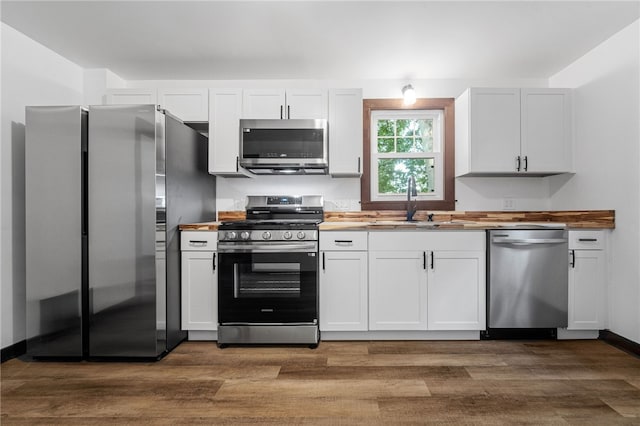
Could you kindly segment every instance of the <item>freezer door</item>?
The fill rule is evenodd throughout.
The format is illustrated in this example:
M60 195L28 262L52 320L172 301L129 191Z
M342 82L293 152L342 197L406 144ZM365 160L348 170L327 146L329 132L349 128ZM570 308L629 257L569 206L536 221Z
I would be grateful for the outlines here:
M83 357L82 341L82 220L83 146L86 141L86 113L78 106L56 107L26 107L25 148L26 312L27 354L36 357Z
M90 317L89 357L156 357L166 350L165 335L163 331L165 287L156 283L164 281L163 240L157 243L156 184L159 176L161 182L164 169L164 116L156 111L155 105L111 105L89 107L89 197L89 301Z

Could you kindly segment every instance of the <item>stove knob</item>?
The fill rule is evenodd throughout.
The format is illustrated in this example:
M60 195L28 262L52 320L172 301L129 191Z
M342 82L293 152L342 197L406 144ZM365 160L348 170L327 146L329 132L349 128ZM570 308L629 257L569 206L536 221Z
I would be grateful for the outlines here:
M287 240L291 239L292 237L292 233L289 231L285 231L283 234L283 238Z
M237 238L237 233L234 231L230 231L226 233L226 239L228 240L232 240Z
M250 236L250 233L248 231L244 231L240 234L240 238L243 240L248 240Z
M297 234L297 238L301 240L303 240L306 236L305 232L301 231L300 230Z
M264 240L268 240L271 239L271 233L269 231L265 231L264 233L263 231L262 237Z

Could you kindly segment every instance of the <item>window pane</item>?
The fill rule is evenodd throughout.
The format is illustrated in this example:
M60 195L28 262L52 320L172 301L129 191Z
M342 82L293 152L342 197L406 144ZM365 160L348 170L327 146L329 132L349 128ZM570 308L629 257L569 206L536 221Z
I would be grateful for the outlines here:
M416 120L416 136L421 139L421 144L424 148L426 152L433 152L433 119L424 119L422 120Z
M413 129L411 123L415 120L405 119L397 119L396 122L397 135L400 137L407 136L412 136L413 134Z
M380 136L389 136L393 137L395 134L395 120L378 120L377 123L377 135Z
M412 152L416 152L414 148L413 149L414 139L410 138L399 138L397 142L397 152L403 152L401 153Z
M396 140L393 138L378 138L377 151L377 152L382 153L390 153L395 152L394 140Z
M416 178L416 182L418 193L424 194L429 193L434 191L434 158L412 159L378 159L378 193L391 195L406 194L408 177L412 175Z

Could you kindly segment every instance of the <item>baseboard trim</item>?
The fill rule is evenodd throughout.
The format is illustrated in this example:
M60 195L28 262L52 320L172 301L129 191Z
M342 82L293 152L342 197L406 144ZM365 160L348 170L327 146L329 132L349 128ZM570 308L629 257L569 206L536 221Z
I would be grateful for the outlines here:
M600 339L615 347L616 347L640 358L640 344L619 335L608 330L601 330L599 334L599 339Z
M26 354L26 339L16 343L5 348L1 349L1 364L9 360L20 356Z

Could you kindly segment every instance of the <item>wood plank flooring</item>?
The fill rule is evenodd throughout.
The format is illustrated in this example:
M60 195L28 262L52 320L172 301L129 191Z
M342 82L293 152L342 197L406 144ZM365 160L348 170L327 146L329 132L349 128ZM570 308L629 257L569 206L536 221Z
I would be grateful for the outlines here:
M185 342L157 363L31 362L14 359L1 365L1 424L6 425L181 424L313 424L336 425L459 424L640 425L640 360L601 341L448 341L402 342L381 341L377 342L323 342L314 350L303 347L231 347L221 350L212 342Z

